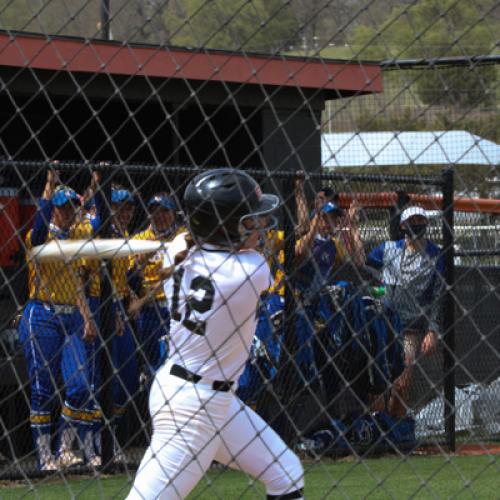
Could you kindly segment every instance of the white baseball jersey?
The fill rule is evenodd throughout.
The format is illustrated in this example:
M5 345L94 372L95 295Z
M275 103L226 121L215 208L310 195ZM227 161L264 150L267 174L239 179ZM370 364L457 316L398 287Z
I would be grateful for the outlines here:
M205 245L204 248L192 248L183 263L177 267L173 276L165 282L165 293L171 307L171 316L169 358L171 363L177 364L208 380L228 380L237 381L248 358L250 347L257 324L256 310L260 294L269 288L272 280L268 264L261 254L253 250L231 252L212 245ZM166 256L165 261L166 266L170 265L172 256L182 249L183 236L181 243L177 240Z
M194 384L168 373L173 362L208 380L237 380L245 364L256 325L256 312L259 295L271 285L271 274L265 259L256 251L227 252L212 246L201 249L192 249L183 263L176 268L175 275L165 283L165 292L171 307L171 327L170 360L157 373L151 388L149 404L153 431L151 442L141 462L128 500L161 499L182 499L187 497L214 460L257 478L265 484L267 494L277 497L292 494L291 498L302 499L303 469L299 459L263 419L239 400L232 391L224 392L213 390L209 384ZM170 266L174 255L185 248L184 236L180 236L171 244L165 258L166 267Z

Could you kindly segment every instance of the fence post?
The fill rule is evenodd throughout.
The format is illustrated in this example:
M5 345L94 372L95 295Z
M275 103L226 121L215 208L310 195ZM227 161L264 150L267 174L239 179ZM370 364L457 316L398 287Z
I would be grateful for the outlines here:
M295 427L293 407L300 383L295 362L297 350L296 325L296 306L294 293L293 278L295 270L295 227L294 214L296 213L294 177L285 177L283 184L284 214L283 224L285 240L285 261L284 265L285 273L284 332L282 358L280 362L280 374L277 386L280 392L281 404L284 414L280 415L278 427L280 435L287 443L291 443L295 437Z
M454 280L454 172L452 168L442 171L442 184L443 196L442 200L443 220L443 244L444 276L445 288L442 307L443 315L443 330L444 352L443 358L444 380L444 410L445 428L448 445L451 452L455 451L456 442L455 427L455 319Z
M100 28L101 32L100 35L102 39L109 40L110 38L110 0L101 0L100 9Z

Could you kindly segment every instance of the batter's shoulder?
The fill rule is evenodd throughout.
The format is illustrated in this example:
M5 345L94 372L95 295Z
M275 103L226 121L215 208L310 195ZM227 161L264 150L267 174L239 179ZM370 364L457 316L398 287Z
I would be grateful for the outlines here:
M246 250L234 254L239 261L240 265L244 268L246 276L248 276L252 281L256 283L256 288L261 291L269 288L271 279L271 273L267 261L262 254L254 250Z

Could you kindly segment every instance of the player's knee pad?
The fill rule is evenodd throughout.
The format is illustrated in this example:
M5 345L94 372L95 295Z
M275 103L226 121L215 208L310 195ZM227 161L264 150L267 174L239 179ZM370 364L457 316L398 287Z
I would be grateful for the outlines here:
M268 496L268 498L281 498L285 499L302 498L302 494L298 496L286 496L302 492L304 485L304 471L301 463L299 459L291 450L287 450L267 471L263 473L261 480L265 483Z

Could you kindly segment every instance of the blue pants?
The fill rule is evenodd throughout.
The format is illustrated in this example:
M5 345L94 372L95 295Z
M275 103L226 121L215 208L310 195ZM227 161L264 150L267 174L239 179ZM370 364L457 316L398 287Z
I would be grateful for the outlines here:
M314 357L314 320L316 316L316 309L313 305L297 309L295 326L297 347L297 351L295 357L295 361L304 379L310 382L317 377L317 370Z
M56 407L62 404L62 414L65 420L72 422L77 426L88 426L92 423L94 406L92 375L88 361L88 346L83 340L83 320L77 308L69 314L56 314L52 305L36 300L30 300L25 307L19 327L20 340L27 363L31 389L31 411L30 420L36 442L37 435L50 433L52 421L50 416ZM63 379L65 396L64 401L58 391L58 382L61 374Z
M138 367L136 353L137 348L132 329L124 314L126 305L117 303L115 307L115 314L119 314L123 317L124 329L122 336L114 335L112 341L112 362L117 374L113 381L114 416L119 419L124 415L126 404L131 400L137 391L139 386L139 380Z
M153 373L163 364L167 357L168 345L167 341L169 333L170 314L168 308L164 305L160 305L160 302L153 302L144 306L141 310L137 322L137 329L139 346L143 353L147 363L149 371Z
M125 407L127 403L135 394L139 386L139 373L137 367L136 346L133 333L129 323L125 319L123 320L124 326L123 335L119 336L113 331L113 336L111 342L111 361L117 373L112 382L113 392L113 415L117 418L121 418L125 412ZM99 353L94 356L95 362L90 365L93 370L93 379L95 386L99 389L102 381L101 380L100 365L102 356L102 344L98 340L98 349L96 349ZM100 307L101 301L96 297L89 297L89 302L90 308L95 319L98 325L100 324ZM124 319L125 315L125 304L122 302L113 306L113 314L120 314ZM101 411L96 412L99 422L101 418ZM114 326L114 317L112 325Z

